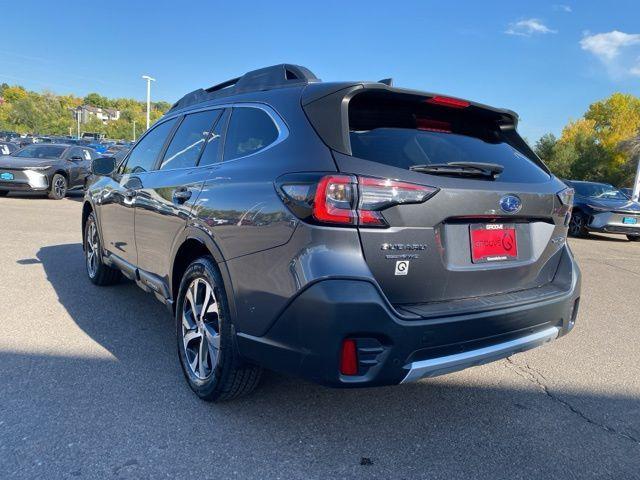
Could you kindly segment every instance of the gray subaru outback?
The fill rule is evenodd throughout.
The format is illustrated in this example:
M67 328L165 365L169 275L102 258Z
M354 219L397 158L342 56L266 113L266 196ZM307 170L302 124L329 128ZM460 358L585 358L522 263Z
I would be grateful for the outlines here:
M110 285L125 276L166 304L175 320L178 356L187 381L198 397L212 401L230 399L254 390L264 367L334 387L363 387L404 383L493 361L552 341L573 329L580 299L580 273L566 240L574 192L554 177L518 134L516 113L448 96L396 88L388 81L323 83L305 67L283 64L254 71L210 88L197 90L180 99L136 144L121 162L106 156L93 161L94 182L87 188L82 217L86 272L95 285Z

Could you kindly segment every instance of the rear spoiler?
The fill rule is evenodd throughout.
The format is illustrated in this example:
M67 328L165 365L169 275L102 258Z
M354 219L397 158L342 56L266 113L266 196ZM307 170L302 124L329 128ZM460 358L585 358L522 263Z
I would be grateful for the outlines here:
M490 116L498 125L502 131L516 131L519 116L511 110L499 109L485 105L479 103L437 94L393 87L383 83L374 83L360 82L358 83L321 83L308 85L303 91L301 100L303 109L317 133L329 147L336 151L351 156L351 150L349 134L349 103L352 98L365 92L378 92L406 100L422 101L435 98L445 98L468 105L469 110L477 114ZM537 158L532 151L533 157ZM526 149L531 151L527 145Z

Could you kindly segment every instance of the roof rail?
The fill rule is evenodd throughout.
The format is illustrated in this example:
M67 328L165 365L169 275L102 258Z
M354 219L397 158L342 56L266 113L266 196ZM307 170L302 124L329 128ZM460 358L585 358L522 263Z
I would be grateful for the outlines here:
M290 86L307 84L320 81L307 67L289 64L280 64L248 72L240 77L229 80L205 89L198 89L184 96L172 106L169 112L209 100L246 92L261 91Z

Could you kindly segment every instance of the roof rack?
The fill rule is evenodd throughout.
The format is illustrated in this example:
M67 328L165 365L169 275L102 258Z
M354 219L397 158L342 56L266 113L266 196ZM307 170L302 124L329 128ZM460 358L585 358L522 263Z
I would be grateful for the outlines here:
M172 106L169 112L181 109L185 107L206 101L236 94L257 91L261 91L290 86L307 84L320 81L307 67L289 64L280 64L248 72L240 77L234 78L208 88L196 90L184 96Z

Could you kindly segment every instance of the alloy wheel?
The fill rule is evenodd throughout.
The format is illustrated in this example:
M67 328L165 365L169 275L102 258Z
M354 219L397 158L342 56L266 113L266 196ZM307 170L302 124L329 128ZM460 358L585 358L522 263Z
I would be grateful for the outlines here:
M91 221L87 229L86 238L86 244L85 248L86 252L86 266L88 274L91 278L95 278L98 268L99 243L96 225L95 222Z
M570 232L572 236L577 236L581 234L584 222L583 218L582 216L578 214L574 214L571 218L569 228Z
M54 191L57 197L62 198L66 192L66 183L64 178L60 176L59 176L55 179L54 186L53 184Z
M219 305L215 290L206 279L200 277L193 280L187 289L182 310L182 344L187 364L192 374L200 380L204 380L210 377L217 365L219 357L220 341Z

